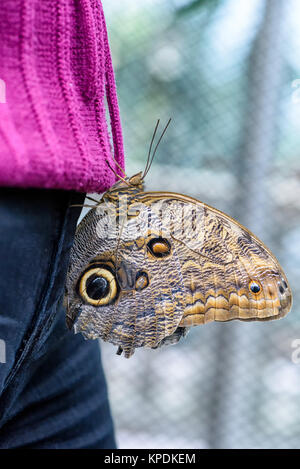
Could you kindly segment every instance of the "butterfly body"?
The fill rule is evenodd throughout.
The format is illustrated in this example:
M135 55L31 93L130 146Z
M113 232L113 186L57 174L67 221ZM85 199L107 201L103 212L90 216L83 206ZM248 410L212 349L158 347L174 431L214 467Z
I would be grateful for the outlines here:
M273 254L249 231L227 215L191 197L169 192L144 192L142 173L123 179L105 193L100 202L86 216L79 225L72 250L66 288L68 324L87 338L101 338L122 348L126 357L131 356L137 346L155 348L163 344L176 343L190 327L212 321L276 319L285 316L291 307L292 295L285 275Z

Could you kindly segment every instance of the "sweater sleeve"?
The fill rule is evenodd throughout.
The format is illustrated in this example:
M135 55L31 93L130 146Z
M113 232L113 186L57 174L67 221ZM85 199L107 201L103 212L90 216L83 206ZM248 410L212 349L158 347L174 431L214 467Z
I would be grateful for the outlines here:
M100 0L1 0L0 21L0 186L57 188L85 192L103 192L115 182L115 177L105 160L113 167L112 154L120 166L124 168L124 155L122 134L115 82L104 15ZM107 122L106 107L111 121Z

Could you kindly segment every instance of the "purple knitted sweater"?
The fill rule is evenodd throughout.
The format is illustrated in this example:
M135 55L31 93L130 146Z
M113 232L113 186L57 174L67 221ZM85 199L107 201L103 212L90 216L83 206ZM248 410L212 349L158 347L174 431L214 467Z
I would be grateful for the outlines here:
M104 16L100 0L1 0L0 15L0 186L36 187L73 189L84 192L102 192L115 182L115 176L104 160L109 160L111 166L115 167L111 155L123 166L124 159L121 127L112 65ZM112 147L106 117L106 101L109 109L112 140Z

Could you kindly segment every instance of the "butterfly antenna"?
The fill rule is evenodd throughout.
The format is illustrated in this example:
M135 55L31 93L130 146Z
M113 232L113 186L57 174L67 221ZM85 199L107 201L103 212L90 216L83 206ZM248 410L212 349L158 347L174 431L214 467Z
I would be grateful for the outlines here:
M117 178L123 181L127 186L131 187L130 185L123 177L116 173L116 172L112 167L107 159L106 158L106 163Z
M158 147L169 125L171 121L171 118L170 118L167 123L156 145L154 150L149 164L145 172L144 171L143 179L145 178L151 167L156 153Z
M155 137L159 124L160 120L158 119L155 127L153 135L151 141L147 158L147 160L144 172L142 178L143 180L148 169L148 167L150 160L151 153L152 147Z

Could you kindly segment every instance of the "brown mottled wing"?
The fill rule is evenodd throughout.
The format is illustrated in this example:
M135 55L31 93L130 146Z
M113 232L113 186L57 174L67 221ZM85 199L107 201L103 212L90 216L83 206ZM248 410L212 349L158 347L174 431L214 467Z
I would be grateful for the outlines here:
M171 336L181 321L184 310L186 294L178 255L174 252L167 262L156 262L149 258L145 238L139 235L135 238L134 230L131 229L131 219L125 225L121 236L112 237L108 235L112 228L107 222L115 213L103 213L99 210L91 210L78 228L71 256L70 269L67 284L67 289L70 299L70 315L74 324L74 329L83 333L86 338L94 338L99 337L121 347L127 357L131 355L136 347L155 347L166 337ZM116 268L116 274L120 288L119 296L114 303L104 307L98 308L88 304L78 304L78 297L76 293L76 284L81 274L90 264L108 261L113 262ZM134 287L136 277L139 272L145 272L149 279L149 287L141 291L137 291ZM146 207L145 218L150 209Z
M225 321L233 319L252 320L267 320L284 316L291 307L291 292L284 274L278 262L269 250L251 233L225 214L194 199L179 194L138 192L130 199L124 210L114 205L114 198L110 199L113 203L105 214L101 210L101 203L97 210L91 210L79 226L72 251L67 285L69 316L76 332L82 332L86 338L101 338L121 347L128 358L136 347L156 347L164 343L175 343L184 334L187 327L213 321ZM119 289L115 299L105 306L97 307L82 302L78 295L78 280L88 268L99 264L108 263L117 281ZM159 259L154 258L149 254L148 243L154 237L166 238L170 246L170 255ZM126 215L121 231L114 234L110 221ZM137 281L140 276L147 280L141 290ZM260 287L258 293L251 290L253 284Z
M286 277L277 260L264 244L249 231L232 218L217 210L195 199L179 194L159 192L140 194L139 200L144 204L150 204L153 212L164 213L164 218L177 220L177 224L167 223L165 227L171 227L169 235L177 248L181 247L180 254L181 270L185 287L187 293L185 310L180 326L188 326L202 324L211 321L225 321L233 319L250 320L265 320L282 317L288 312L291 306L292 296ZM259 293L253 293L250 288L252 282L257 282L260 287ZM181 228L183 221L185 221L184 229ZM163 201L163 211L160 206Z

